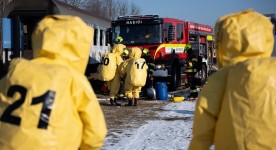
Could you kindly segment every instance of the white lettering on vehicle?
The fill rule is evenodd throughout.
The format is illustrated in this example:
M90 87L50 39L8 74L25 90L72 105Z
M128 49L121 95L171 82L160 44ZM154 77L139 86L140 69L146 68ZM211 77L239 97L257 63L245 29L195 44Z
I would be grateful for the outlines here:
M171 54L174 50L175 52L176 53L183 53L184 51L184 47L166 47L165 50L166 55L167 54Z
M189 24L189 28L194 30L197 29L203 31L212 32L212 29L207 27L200 26L196 26L193 24Z
M133 20L129 21L126 21L126 24L134 25L135 24L142 24L144 22L141 20Z

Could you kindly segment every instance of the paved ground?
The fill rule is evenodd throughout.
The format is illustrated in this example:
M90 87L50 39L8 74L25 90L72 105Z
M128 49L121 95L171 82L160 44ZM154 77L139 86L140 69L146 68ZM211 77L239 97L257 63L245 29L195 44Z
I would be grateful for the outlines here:
M127 100L119 100L118 102L122 104L122 106L110 106L109 98L108 97L108 93L103 93L99 87L102 87L99 85L94 85L94 89L96 94L98 98L105 116L106 121L108 130L108 139L112 139L111 143L117 143L119 140L120 136L117 136L123 134L124 131L129 130L134 130L136 129L150 120L160 120L160 119L156 114L161 111L167 111L161 108L167 104L172 102L172 99L170 95L168 101L156 100L150 100L143 97L138 100L138 106L124 106L124 104L127 104ZM183 90L177 93L183 94ZM172 92L172 94L173 94L177 92ZM131 135L126 135L129 136Z
M163 111L162 107L169 103L169 101L151 100L138 100L138 106L110 106L109 100L100 100L100 103L105 116L106 121L108 130L108 135L106 136L110 136L114 143L118 142L119 138L117 135L122 133L127 130L132 130L137 128L145 123L146 121L150 120L154 120L158 119L156 115L155 114L160 111ZM127 101L121 100L123 101L119 101L119 103L123 104L123 105L127 103ZM99 94L96 95L101 98L103 97L103 96Z

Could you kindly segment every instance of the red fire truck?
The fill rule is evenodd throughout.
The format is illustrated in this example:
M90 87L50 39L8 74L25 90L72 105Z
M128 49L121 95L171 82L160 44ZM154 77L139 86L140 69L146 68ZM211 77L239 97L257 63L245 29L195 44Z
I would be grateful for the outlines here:
M194 53L200 61L201 67L195 76L199 79L201 85L205 83L211 66L213 63L213 54L214 50L213 41L213 28L210 26L182 20L170 18L161 18L157 15L141 15L137 16L122 16L112 22L112 39L115 43L116 38L119 36L123 38L122 43L129 47L133 47L135 46L148 49L152 58L154 59L155 67L153 74L153 78L165 78L169 86L173 91L179 87L184 85L185 73L185 63L188 58L188 53L184 50L187 44L190 44Z

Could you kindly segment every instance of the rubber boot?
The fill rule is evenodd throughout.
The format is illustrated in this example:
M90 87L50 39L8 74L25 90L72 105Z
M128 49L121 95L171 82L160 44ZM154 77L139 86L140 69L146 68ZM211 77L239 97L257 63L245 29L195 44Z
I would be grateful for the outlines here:
M189 96L189 100L196 100L198 96L198 93L196 88L195 87L191 88L190 92L191 91Z
M124 105L127 106L132 106L133 102L132 104L132 98L128 98L128 104Z
M136 98L134 98L134 102L133 106L137 106L138 102L138 99Z
M115 98L113 102L114 105L117 106L121 106L121 104L119 103L117 103L117 98Z
M117 104L114 103L114 99L112 98L110 98L110 104L111 106L115 106Z

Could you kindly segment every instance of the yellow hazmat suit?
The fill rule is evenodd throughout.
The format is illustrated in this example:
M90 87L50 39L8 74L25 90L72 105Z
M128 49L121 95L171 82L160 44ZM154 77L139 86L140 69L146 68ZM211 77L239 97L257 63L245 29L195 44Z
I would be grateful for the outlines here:
M117 104L116 100L113 98L117 98L117 95L119 91L120 85L120 80L121 80L120 78L119 69L118 69L122 62L123 62L122 55L126 46L122 44L115 44L113 48L112 53L115 54L116 60L116 62L115 62L117 66L116 72L114 78L112 80L108 81L107 82L108 89L110 90L110 98L113 99L112 101L111 99L111 105L113 102L114 101L115 104Z
M214 144L216 150L251 150L276 149L275 145L276 141L275 137L276 135L276 99L275 95L276 83L276 58L269 58L272 52L274 42L271 22L264 16L251 10L249 10L225 16L219 19L215 27L215 41L219 64L223 68L208 78L208 82L201 92L196 104L195 115L193 129L193 137L189 149L192 150L205 150L209 149L210 145Z
M123 62L120 69L120 73L121 77L126 77L124 88L125 90L125 94L127 98L135 98L135 99L139 98L139 94L141 91L141 87L145 85L147 76L147 71L148 67L146 63L145 59L141 58L142 52L140 48L136 47L135 47L131 49L129 55L129 59Z
M33 149L40 150L48 150L52 149L59 150L75 150L79 149L84 150L99 149L102 147L107 131L103 113L92 88L84 74L87 63L93 35L93 30L83 22L80 18L71 16L47 16L39 23L32 36L32 44L34 55L34 59L30 61L25 59L15 59L11 62L8 74L0 82L0 114L1 118L0 127L0 150L29 150Z

